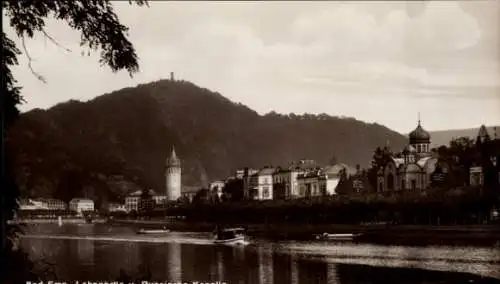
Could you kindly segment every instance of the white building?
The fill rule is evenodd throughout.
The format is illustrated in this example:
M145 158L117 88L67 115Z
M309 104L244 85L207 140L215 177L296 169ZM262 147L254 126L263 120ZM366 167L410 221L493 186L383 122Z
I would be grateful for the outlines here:
M69 203L69 208L70 210L75 212L79 215L82 215L82 212L85 212L94 211L94 203L93 201L89 199L79 198L73 198Z
M353 169L348 166L344 164L335 164L337 165L329 166L324 168L323 171L326 176L326 194L329 195L333 195L337 194L337 193L336 189L340 181L340 175L342 170L346 170L347 174L350 175L356 172Z
M250 177L250 183L251 197L252 199L265 200L273 199L273 175L277 170L273 168L263 168L259 172L255 174Z
M279 169L275 174L274 178L276 183L283 183L285 187L285 192L286 198L296 198L300 196L299 191L298 176L304 173L304 170L299 167L291 167L288 169Z
M168 196L164 195L153 195L152 198L154 202L155 205L162 205L166 203L168 199Z
M125 212L127 211L126 206L125 204L113 203L109 203L108 206L108 211L111 212Z
M225 182L221 180L219 180L211 182L209 186L209 190L212 191L216 190L219 198L222 196L224 185L225 187Z
M19 203L19 209L22 210L47 210L49 209L48 204L42 201L31 199L21 199Z
M61 200L52 198L39 198L35 199L24 199L20 200L19 205L20 210L66 210L67 206L65 202Z

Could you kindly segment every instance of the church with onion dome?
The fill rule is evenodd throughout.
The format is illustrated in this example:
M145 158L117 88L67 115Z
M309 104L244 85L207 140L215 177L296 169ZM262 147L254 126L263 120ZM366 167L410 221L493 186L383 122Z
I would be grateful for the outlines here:
M435 172L438 158L433 155L430 148L430 134L423 128L419 118L417 127L409 134L409 144L405 147L401 153L391 155L391 159L377 171L377 192L388 192L409 190L413 191L425 189L431 184L431 175Z

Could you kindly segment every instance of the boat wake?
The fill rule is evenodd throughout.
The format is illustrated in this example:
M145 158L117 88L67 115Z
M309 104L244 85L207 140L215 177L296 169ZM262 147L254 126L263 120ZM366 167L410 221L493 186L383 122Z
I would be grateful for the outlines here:
M84 240L91 241L114 242L128 242L151 243L178 243L183 244L206 245L212 245L213 241L209 239L205 238L198 238L190 236L164 236L160 237L144 236L145 237L137 236L125 236L121 237L111 236L79 236L57 235L22 235L21 238L28 239L44 239L67 240Z

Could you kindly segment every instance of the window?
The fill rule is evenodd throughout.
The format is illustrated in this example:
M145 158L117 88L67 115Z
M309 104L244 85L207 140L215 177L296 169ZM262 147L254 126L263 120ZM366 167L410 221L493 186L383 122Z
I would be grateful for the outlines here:
M270 195L269 191L269 188L267 187L263 187L263 192L262 194L263 198L269 198L269 193Z
M394 177L392 173L389 173L387 177L387 189L389 190L393 190L394 188Z
M411 180L411 187L413 188L411 188L414 192L416 189L416 180Z

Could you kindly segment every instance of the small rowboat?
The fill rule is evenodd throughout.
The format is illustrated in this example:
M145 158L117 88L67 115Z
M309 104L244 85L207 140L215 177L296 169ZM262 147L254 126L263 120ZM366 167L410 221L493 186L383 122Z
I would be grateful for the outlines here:
M245 237L245 230L242 228L233 228L229 229L226 229L218 231L215 234L215 238L214 243L217 244L245 244L247 243Z
M343 241L352 241L361 236L363 234L354 234L350 233L344 234L330 234L325 232L325 233L317 235L316 234L316 239L321 240Z
M165 234L170 232L170 230L166 229L154 229L148 230L144 229L140 229L137 233L138 234Z

